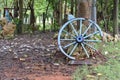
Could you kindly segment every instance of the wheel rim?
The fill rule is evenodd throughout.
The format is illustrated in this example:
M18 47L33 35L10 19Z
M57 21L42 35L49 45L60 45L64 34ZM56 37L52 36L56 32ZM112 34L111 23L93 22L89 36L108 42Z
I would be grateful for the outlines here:
M76 59L75 55L74 57L74 53L75 53L77 48L79 49L80 46L89 59L89 57L90 55L87 48L85 47L88 47L94 50L98 50L94 48L91 44L92 43L100 42L100 40L94 39L93 38L97 36L95 35L100 35L98 36L102 37L102 32L98 25L91 20L83 18L75 18L65 23L61 28L58 35L58 45L62 53L66 56L71 59ZM96 29L95 31L93 30L92 32L92 29Z

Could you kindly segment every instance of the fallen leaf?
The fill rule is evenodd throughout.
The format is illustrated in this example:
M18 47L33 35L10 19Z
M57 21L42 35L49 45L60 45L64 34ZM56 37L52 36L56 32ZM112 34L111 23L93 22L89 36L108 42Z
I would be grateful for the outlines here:
M90 78L94 78L96 77L92 75L88 75L86 77Z
M99 76L103 75L101 73L97 73L98 77Z
M25 61L25 58L20 58L20 61Z

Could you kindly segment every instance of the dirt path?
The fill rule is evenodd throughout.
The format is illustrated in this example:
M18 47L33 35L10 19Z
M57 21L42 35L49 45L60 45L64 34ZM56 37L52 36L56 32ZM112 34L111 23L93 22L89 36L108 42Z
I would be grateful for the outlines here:
M53 39L54 32L48 32L44 33L40 33L35 35L28 35L26 34L17 36L13 39L7 40L0 39L0 80L72 80L72 78L71 76L76 68L76 66L74 66L68 65L66 59L65 61L65 57L59 50L57 44L57 40L55 39Z

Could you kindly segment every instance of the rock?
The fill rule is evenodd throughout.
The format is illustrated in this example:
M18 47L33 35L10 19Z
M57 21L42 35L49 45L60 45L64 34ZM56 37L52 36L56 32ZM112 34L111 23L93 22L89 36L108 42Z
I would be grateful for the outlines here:
M29 56L25 54L24 53L24 57L27 58Z
M49 52L50 50L51 49L47 49L45 50Z
M43 46L41 46L39 47L43 50L47 49Z
M57 63L53 63L54 66L59 66L61 64Z
M49 45L46 46L48 47L55 47L55 45L51 44Z

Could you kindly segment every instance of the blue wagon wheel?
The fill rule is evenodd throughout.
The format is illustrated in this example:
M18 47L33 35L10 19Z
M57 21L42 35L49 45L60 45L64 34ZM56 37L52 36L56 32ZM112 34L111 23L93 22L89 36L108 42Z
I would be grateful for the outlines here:
M71 20L70 20L63 25L60 30L58 36L58 45L62 53L66 56L71 59L76 59L75 55L77 51L78 52L79 51L79 55L77 56L79 56L81 52L82 51L89 59L90 55L89 49L91 49L95 51L97 50L94 46L95 43L97 42L101 42L102 34L102 32L98 25L91 20L90 19L80 18L75 18ZM82 50L80 51L78 50Z

